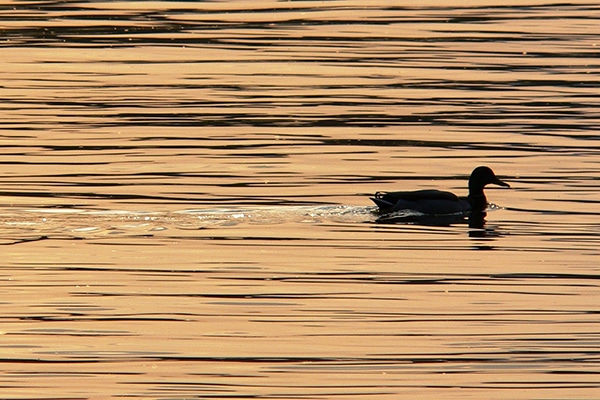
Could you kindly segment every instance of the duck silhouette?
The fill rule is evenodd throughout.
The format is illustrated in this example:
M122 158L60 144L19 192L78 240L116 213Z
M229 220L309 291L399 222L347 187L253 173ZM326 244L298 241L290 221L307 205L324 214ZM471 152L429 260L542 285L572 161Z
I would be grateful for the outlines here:
M498 178L490 168L485 166L479 166L473 170L469 179L469 194L465 197L459 197L450 192L435 190L401 191L395 192L378 192L371 199L379 208L379 214L386 214L404 210L416 211L426 215L440 215L480 213L485 212L488 204L484 191L485 186L489 184L493 184L505 187L511 187L508 183L504 182Z

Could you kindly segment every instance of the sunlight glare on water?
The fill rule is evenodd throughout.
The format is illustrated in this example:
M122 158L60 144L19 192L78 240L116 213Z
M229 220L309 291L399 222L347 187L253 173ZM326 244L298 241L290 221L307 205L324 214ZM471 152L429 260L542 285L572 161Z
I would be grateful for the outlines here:
M0 245L4 247L0 277L3 306L0 355L2 397L7 399L160 398L378 399L418 398L497 399L597 398L600 331L597 317L600 236L598 52L598 5L592 3L504 2L395 4L354 2L112 2L13 1L0 8L2 97ZM375 192L438 189L466 196L470 172L478 165L488 165L512 188L486 187L489 206L485 219L429 218L401 209L391 220L379 217L370 199Z

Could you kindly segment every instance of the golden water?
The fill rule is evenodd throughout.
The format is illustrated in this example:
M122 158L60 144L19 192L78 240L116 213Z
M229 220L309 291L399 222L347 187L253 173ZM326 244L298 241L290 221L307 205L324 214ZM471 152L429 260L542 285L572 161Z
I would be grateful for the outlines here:
M458 7L451 2L403 3L369 2L15 2L0 9L1 132L0 285L1 300L0 397L8 399L191 398L344 399L572 399L599 397L600 325L598 318L600 221L599 98L600 7L592 2L571 3L484 1ZM486 193L494 206L482 231L464 225L377 224L369 196L378 190L444 189L465 195L468 175L476 165L490 165L513 189L489 188Z

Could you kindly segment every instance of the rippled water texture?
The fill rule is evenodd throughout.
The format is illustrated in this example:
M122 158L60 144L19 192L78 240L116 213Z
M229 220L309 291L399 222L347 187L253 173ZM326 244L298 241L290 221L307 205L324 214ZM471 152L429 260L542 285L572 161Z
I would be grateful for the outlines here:
M0 195L1 292L0 397L7 399L193 398L336 399L591 399L600 394L599 253L600 240L599 51L600 8L595 2L556 3L536 1L419 2L125 2L9 1L0 7ZM464 220L379 222L369 197L378 191L442 188L464 196L470 171L479 165L489 165L512 189L489 187L486 193L492 205L480 226Z

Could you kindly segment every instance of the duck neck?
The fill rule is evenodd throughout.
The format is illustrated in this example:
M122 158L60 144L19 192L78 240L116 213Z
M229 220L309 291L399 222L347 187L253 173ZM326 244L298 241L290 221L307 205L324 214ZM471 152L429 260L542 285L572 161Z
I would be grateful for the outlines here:
M469 182L469 192L468 199L471 206L472 210L479 211L484 211L487 207L487 200L483 191L483 187L473 185L472 182Z

